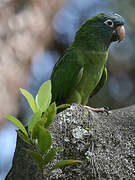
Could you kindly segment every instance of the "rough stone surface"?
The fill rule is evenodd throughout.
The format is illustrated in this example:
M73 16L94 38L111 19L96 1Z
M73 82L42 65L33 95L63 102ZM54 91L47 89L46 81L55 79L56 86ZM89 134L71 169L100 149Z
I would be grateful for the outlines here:
M65 159L74 159L81 160L82 163L75 164L63 167L53 171L47 179L60 179L95 180L135 180L135 106L131 106L126 108L115 110L108 114L104 113L95 113L80 105L73 104L71 107L60 113L56 117L55 121L50 129L52 133L53 138L54 146L59 147L64 147L64 150L59 152L56 158L53 163ZM26 179L24 180L32 179L36 180L36 179L40 180L41 178L36 167L30 159L28 155L23 152L22 147L25 145L18 139L16 151L13 163L13 167L10 174L6 180L19 180Z

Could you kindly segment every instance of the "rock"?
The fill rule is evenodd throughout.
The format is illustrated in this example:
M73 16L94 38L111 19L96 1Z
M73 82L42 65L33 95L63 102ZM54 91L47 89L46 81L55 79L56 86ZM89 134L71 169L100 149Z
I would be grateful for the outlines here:
M61 160L68 159L72 159L81 160L82 163L73 164L57 169L50 174L47 179L62 179L71 180L69 179L85 180L89 179L92 180L96 179L97 180L134 180L135 178L135 106L131 106L126 108L115 110L108 114L104 113L97 113L93 112L86 108L80 105L73 104L71 107L60 113L56 117L50 130L52 134L53 140L53 145L57 147L64 147L63 151L58 152L56 159L51 163L57 162ZM35 165L30 158L28 154L23 151L22 147L27 146L18 138L17 146L14 158L13 165L11 172L8 176L6 180L21 180L25 179L26 180L30 179L39 180L41 179L38 170Z

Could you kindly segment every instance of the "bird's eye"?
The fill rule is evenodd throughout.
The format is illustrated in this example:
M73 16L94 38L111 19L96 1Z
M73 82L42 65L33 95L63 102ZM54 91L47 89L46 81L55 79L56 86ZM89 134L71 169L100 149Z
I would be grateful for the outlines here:
M114 26L114 24L112 20L109 19L104 22L107 26L112 27Z

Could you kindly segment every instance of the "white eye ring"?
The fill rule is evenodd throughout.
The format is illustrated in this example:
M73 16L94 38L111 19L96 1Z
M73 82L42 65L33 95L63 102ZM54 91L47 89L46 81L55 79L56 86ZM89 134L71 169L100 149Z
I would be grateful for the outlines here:
M114 27L114 24L112 20L109 19L104 22L107 26L112 27Z

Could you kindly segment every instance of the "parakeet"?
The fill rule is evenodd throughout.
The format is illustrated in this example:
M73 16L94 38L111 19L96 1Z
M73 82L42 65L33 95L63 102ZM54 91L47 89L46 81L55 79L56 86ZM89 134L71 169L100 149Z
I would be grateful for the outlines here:
M51 76L52 90L52 101L55 101L57 105L68 103L78 103L83 105L87 104L89 98L96 94L101 88L107 80L107 74L106 63L108 55L108 49L110 44L115 41L120 41L125 37L124 21L123 17L115 13L101 13L84 22L76 33L74 41L55 65L52 72Z

